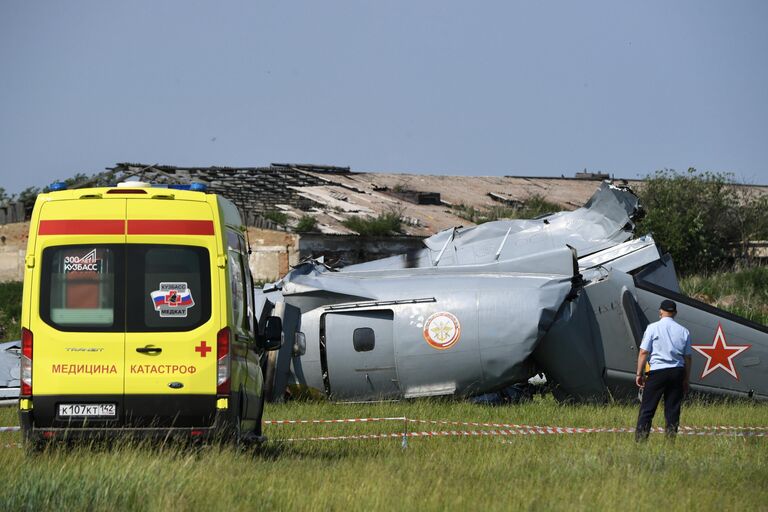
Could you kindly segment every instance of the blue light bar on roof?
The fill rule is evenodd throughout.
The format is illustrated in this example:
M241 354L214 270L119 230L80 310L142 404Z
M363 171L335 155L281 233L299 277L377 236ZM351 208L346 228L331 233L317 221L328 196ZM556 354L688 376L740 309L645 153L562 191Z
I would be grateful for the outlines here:
M66 183L57 181L53 183L49 186L49 190L52 191L60 191L65 190L68 188Z
M201 183L196 182L189 184L170 184L165 187L169 189L180 190L185 190L203 192L207 192L207 185Z

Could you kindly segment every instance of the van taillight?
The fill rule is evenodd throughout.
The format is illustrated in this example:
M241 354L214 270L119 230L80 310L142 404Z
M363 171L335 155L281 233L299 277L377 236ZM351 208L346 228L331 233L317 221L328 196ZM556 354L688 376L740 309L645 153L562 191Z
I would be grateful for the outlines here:
M20 376L21 384L20 395L24 396L28 396L32 395L32 371L33 349L33 333L29 330L25 328L22 328L22 351Z
M226 327L217 332L217 394L229 394L230 390L230 329Z

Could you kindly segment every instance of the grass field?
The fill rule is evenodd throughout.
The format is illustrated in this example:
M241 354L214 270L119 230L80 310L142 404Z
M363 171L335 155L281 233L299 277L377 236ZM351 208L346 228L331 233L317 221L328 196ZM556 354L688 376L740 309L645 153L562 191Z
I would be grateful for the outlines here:
M674 443L654 434L647 444L636 445L631 434L593 434L460 438L410 438L405 449L399 439L320 442L316 441L280 442L285 438L403 431L401 421L371 424L268 426L264 430L271 440L259 450L241 453L229 447L131 446L124 444L107 449L84 446L29 455L15 445L19 434L0 434L0 461L6 477L0 491L0 510L253 510L257 508L284 510L488 510L767 510L768 502L768 437L680 436ZM538 397L529 404L493 408L452 401L415 401L373 404L293 403L267 406L266 418L295 419L405 416L410 418L585 427L632 427L637 409L634 404L602 406L560 405L548 397ZM708 403L694 401L683 408L683 425L768 426L768 405L746 402ZM17 424L14 409L0 409L0 425ZM441 429L410 425L409 429Z
M364 509L448 510L768 510L768 437L706 436L681 436L673 443L653 434L648 444L636 445L631 434L590 434L493 437L410 438L405 449L399 439L336 441L280 441L288 438L403 432L402 421L367 424L265 426L270 441L259 450L243 452L227 447L197 447L118 444L110 448L84 446L53 449L31 456L18 446L18 433L0 433L0 466L6 479L0 489L0 510L255 510L335 510ZM628 427L634 424L638 406L617 404L608 406L559 405L550 397L538 397L529 404L492 408L454 401L410 401L375 404L292 403L266 406L266 419L294 419L386 417L577 427ZM680 283L686 293L764 324L768 322L768 270L764 267L735 273L685 279ZM684 425L768 426L768 404L738 402L686 403L682 419ZM18 339L18 283L0 284L0 320L7 339ZM14 408L1 408L0 426L19 423ZM463 427L408 424L408 430L451 430Z
M756 266L735 271L716 273L709 275L697 275L681 278L680 285L683 293L699 300L761 324L768 325L768 266Z

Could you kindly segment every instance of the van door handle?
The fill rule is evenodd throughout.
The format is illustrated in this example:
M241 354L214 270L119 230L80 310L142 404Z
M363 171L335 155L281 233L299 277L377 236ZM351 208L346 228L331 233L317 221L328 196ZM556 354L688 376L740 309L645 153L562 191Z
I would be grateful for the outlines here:
M158 354L162 352L162 348L158 347L146 346L148 347L140 347L136 348L136 352L148 354Z

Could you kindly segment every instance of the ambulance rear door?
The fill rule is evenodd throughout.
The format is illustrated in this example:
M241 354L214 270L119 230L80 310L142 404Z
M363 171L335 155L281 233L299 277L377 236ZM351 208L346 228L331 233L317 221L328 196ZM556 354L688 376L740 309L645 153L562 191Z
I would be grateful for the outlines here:
M43 204L40 211L34 254L34 271L32 275L29 326L33 340L33 389L35 427L92 427L99 428L119 426L123 419L125 317L124 283L125 199L74 199L50 201Z
M127 232L126 261L127 283L125 405L127 425L135 427L207 427L213 425L216 406L217 361L216 348L220 320L221 300L220 285L216 270L217 249L212 209L207 202L169 199L129 199L127 207Z

